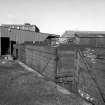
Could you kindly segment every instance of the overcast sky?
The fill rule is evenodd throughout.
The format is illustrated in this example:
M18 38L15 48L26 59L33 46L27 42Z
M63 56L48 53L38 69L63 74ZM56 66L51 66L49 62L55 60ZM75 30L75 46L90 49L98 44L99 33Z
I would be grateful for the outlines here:
M32 24L35 24L40 28L41 32L52 33L57 34L61 34L66 30L98 30L105 31L105 0L0 0L0 24L22 24L26 22L28 22Z

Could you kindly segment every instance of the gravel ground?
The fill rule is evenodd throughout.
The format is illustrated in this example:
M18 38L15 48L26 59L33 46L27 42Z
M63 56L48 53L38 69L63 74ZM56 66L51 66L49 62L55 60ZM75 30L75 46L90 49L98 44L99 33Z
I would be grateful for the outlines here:
M55 85L52 84L40 77L39 77L34 73L27 70L26 70L18 64L17 63L11 64L6 63L8 64L0 64L0 105L89 105L91 104L86 104L86 102L78 96L73 94L64 94L60 92L56 89Z
M86 56L87 61L90 65L91 67L90 70L91 68L91 73L94 78L94 79L96 82L96 84L99 90L101 96L105 104L105 49L100 49L96 48L98 49L93 49L93 52L91 52L91 55L95 55L96 57L94 59L95 62L93 62L91 61L92 57L88 57ZM89 51L88 54L89 56ZM85 53L86 55L86 52Z

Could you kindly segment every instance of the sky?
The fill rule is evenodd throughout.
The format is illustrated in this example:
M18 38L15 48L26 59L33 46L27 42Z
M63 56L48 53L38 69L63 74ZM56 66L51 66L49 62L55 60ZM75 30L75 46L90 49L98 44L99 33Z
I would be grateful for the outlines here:
M71 30L96 31L105 31L105 0L0 0L0 24L22 24L27 23L34 24L38 26L41 32L55 34L61 35L62 34L67 30Z

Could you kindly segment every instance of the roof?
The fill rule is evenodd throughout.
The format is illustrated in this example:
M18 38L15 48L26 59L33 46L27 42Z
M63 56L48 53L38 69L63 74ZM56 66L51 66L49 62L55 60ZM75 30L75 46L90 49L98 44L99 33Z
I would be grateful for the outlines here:
M37 40L35 41L44 41L46 38L47 40L47 37L51 35L44 33L36 33L36 35L37 35L35 39Z
M70 31L65 31L65 33L61 36L66 37L75 37L76 36L84 38L89 37L87 38L91 37L92 38L99 37L97 38L101 37L105 37L105 31L76 31L68 30Z
M62 37L74 37L74 33L76 32L73 31L65 31L62 35Z
M105 38L105 34L100 34L96 33L98 34L88 33L76 33L75 35L76 37L85 38L101 38L99 37L104 38Z

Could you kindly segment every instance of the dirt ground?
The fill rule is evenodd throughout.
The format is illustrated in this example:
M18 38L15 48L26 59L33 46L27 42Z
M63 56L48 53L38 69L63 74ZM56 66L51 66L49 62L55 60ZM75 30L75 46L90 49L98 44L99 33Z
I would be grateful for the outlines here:
M50 82L43 79L44 78L39 77L34 73L27 70L26 70L17 63L13 64L0 64L0 105L89 105L91 104L86 104L86 102L78 96L77 95L69 94L71 95L64 94L58 91L57 90L55 86L49 83Z
M97 88L104 103L105 103L105 49L101 49L103 48L99 49L98 48L96 49L90 49L94 51L88 51L88 54L87 54L88 56L87 56L85 57L87 61L90 66L90 70L92 77L93 79L94 77L94 81ZM88 57L90 55L92 56ZM84 53L86 54L86 52Z

